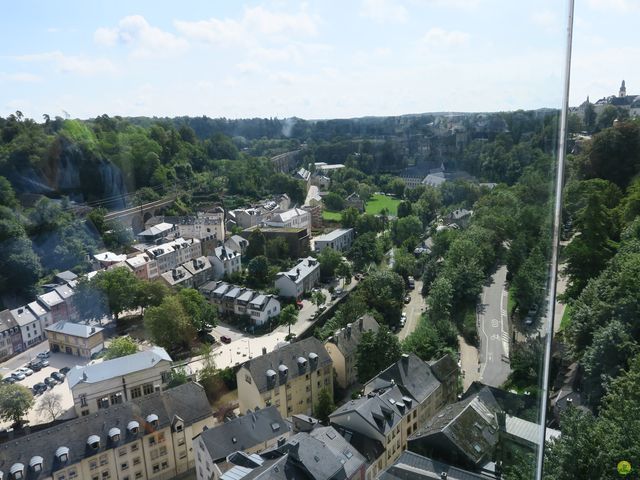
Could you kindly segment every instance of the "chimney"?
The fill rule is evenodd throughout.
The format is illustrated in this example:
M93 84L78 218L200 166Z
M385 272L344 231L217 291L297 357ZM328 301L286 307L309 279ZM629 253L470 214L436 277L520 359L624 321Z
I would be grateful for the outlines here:
M495 413L497 421L499 429L499 430L503 432L506 431L506 413L503 411L499 411Z
M18 311L18 313L19 315L23 313L24 309L23 308L19 308Z
M409 357L409 355L405 353L406 354L402 354L401 358L402 362L404 365L408 365Z
M349 322L346 327L346 337L349 339L351 336L351 330L352 326Z
M359 331L362 332L363 330L363 318L361 317L358 321Z
M8 440L12 440L14 437L14 429L12 428L7 428L6 431Z
M265 355L267 354L267 349L266 347L262 347L262 354Z
M446 480L448 476L446 472L441 472L440 476L441 480Z

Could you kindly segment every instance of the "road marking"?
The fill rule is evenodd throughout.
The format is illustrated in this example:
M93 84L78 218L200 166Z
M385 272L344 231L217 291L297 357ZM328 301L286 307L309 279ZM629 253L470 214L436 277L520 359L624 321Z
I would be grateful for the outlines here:
M497 319L492 319L491 321L491 325L493 328L497 328L499 325L499 323Z

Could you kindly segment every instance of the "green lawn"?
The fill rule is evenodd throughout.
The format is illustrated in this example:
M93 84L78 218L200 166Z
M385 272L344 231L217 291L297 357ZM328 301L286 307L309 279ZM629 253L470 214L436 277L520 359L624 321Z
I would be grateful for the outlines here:
M324 211L323 209L322 216L324 220L333 221L341 221L341 212L337 212L325 210Z
M566 305L565 308L560 324L560 331L564 331L566 329L570 322L570 317L571 307L568 305Z
M366 204L365 210L367 214L379 214L382 210L386 208L391 216L397 216L397 207L400 202L400 200L384 195L373 195L369 201Z

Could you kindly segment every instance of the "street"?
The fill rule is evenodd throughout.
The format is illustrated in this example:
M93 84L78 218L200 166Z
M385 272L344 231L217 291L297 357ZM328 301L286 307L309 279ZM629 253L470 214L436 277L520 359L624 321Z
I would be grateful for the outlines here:
M418 324L421 315L424 311L426 307L426 303L424 298L421 293L423 284L422 285L422 280L415 280L415 290L409 290L411 298L410 303L405 305L403 310L407 315L407 319L404 327L399 331L398 336L400 341L404 340L407 336L415 330Z
M509 357L509 321L507 313L508 294L505 287L507 269L504 265L499 267L489 281L489 286L483 286L482 299L477 311L478 328L481 346L480 351L479 380L488 386L500 387L507 379L510 372Z

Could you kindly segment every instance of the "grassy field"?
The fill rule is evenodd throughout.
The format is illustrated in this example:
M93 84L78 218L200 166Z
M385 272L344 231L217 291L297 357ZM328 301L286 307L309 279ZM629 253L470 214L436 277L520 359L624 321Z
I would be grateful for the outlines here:
M340 212L336 212L325 210L323 210L322 215L322 216L324 220L333 221L338 221L338 223L341 219L341 214Z
M568 326L570 322L570 317L571 307L568 305L566 305L565 308L561 321L560 326L560 331L564 331Z
M382 210L386 208L391 216L397 216L397 207L400 202L400 200L394 198L389 196L376 194L372 196L370 200L366 204L365 210L367 214L379 214Z

